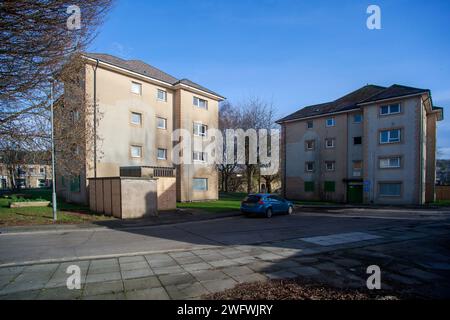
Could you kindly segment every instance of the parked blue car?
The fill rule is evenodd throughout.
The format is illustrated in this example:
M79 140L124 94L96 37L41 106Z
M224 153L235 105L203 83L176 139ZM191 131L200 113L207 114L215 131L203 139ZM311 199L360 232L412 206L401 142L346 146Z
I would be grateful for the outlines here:
M294 209L293 203L284 199L280 196L269 194L250 194L241 202L241 206L240 211L246 214L252 214L263 215L268 218L271 218L273 214L292 214Z

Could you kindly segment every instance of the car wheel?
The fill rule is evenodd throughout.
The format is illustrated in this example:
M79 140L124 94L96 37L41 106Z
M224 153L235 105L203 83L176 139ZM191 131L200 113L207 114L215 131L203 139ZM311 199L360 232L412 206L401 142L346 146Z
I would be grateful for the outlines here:
M268 208L266 212L266 216L267 218L271 218L272 216L272 209L270 208Z
M287 212L288 215L294 214L293 213L294 210L292 206L289 206Z

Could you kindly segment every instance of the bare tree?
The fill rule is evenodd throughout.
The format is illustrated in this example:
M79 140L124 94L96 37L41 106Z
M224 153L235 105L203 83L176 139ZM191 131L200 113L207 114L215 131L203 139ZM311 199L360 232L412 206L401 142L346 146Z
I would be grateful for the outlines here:
M83 120L78 127L73 121L70 130L62 130L63 125L69 123L74 114L74 106L84 105L86 97L82 94L84 65L78 57L95 36L97 27L101 24L112 4L112 0L80 0L75 3L69 0L5 0L0 2L0 149L18 152L48 151L50 146L50 87L53 86L54 96L59 98L55 107L56 118L55 131L59 130L59 139L65 141L70 145L72 141L83 141L85 133ZM62 100L63 93L67 87L71 88L71 102ZM74 149L71 166L78 163L77 154ZM85 118L85 111L80 108L80 119Z

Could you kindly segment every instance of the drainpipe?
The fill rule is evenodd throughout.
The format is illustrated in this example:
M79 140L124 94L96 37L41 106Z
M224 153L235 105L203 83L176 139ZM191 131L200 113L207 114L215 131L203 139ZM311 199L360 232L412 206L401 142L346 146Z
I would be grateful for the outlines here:
M97 122L97 106L96 102L97 98L97 70L99 62L99 59L96 59L96 64L93 70L94 70L93 99L94 113L93 118L94 116L94 182L95 186L94 190L95 204L95 210L97 213L97 198L96 194L97 174Z
M97 70L99 62L99 59L96 59L96 64L94 68L94 86L93 91L94 89L93 95L93 99L94 105L93 103L94 109L94 178L97 178L97 141L96 137L97 131L97 107L96 103L97 97L97 82L96 84L97 78Z

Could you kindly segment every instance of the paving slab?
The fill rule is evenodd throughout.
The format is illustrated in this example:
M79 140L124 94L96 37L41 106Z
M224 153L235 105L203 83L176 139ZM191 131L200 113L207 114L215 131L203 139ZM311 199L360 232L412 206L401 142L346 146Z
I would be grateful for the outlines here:
M116 280L114 281L107 281L103 282L99 285L98 283L87 283L85 286L83 295L88 296L92 296L102 294L108 294L112 293L121 292L125 289L121 280Z
M141 262L136 262L120 263L120 270L127 270L144 269L150 269L150 267L146 261L139 261Z
M84 296L80 299L85 300L125 300L126 298L124 293L122 292L117 292L119 293L103 294L92 296Z
M142 289L140 290L128 291L125 293L128 300L168 300L170 299L166 291L163 287L153 287L155 288Z
M125 291L139 290L160 287L162 286L160 282L156 276L149 276L149 277L134 279L127 279L123 281Z
M185 271L181 266L177 265L173 266L163 267L157 267L153 268L152 266L153 273L157 275L174 274L182 273Z
M207 294L210 292L199 282L195 282L195 283L175 285L164 286L169 295L172 299L178 299L176 300L185 299L199 297L203 295Z
M229 276L219 270L205 270L201 271L195 271L190 273L199 281L207 281L225 279L229 278Z
M146 277L154 275L154 272L149 268L145 268L143 269L123 270L121 271L122 279L130 279Z
M78 299L82 296L83 292L82 289L76 289L70 290L66 287L58 287L54 288L42 289L37 297L38 300L73 300Z
M110 273L105 273L91 274L89 273L86 279L86 283L92 283L103 282L107 281L120 280L121 278L121 273L119 272L108 272Z
M212 266L207 263L203 262L200 263L188 264L181 265L182 268L189 272L191 271L206 270L212 268Z
M202 284L208 291L212 293L219 292L223 291L227 289L233 288L237 283L236 281L230 278L226 279L225 279L206 281L202 282Z
M189 273L185 272L185 273L176 274L162 275L158 277L163 286L174 285L190 283L192 283L196 281L194 277Z
M145 262L146 264L146 260L144 256L129 256L125 257L119 257L119 263L121 264L136 263L141 262Z
M299 276L295 273L287 271L281 270L283 271L278 271L266 272L265 275L270 279L286 279L295 278Z

